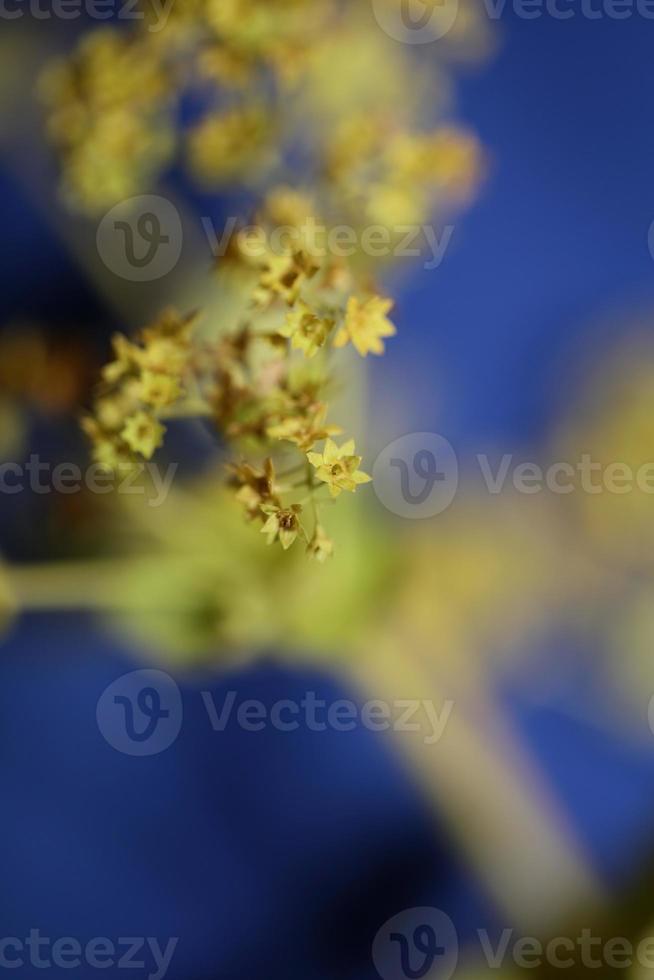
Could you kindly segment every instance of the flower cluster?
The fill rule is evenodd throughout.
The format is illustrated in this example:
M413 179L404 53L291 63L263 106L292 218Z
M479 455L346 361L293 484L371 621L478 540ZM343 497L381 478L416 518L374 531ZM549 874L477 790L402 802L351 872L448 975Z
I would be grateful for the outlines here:
M171 6L165 26L152 25L153 12L144 10L139 28L130 32L107 27L91 32L70 55L54 62L43 74L41 88L48 115L48 131L62 158L66 198L84 211L99 212L125 198L150 189L157 176L173 161L184 163L203 186L256 186L288 179L292 158L285 150L292 146L305 174L312 171L337 219L346 215L355 225L376 222L389 226L426 220L433 204L439 205L454 195L465 196L476 182L480 165L479 147L472 136L453 127L442 125L428 133L414 131L411 88L426 82L379 36L372 42L368 21L360 3L342 4L337 0L195 0ZM180 107L189 99L200 108L181 126Z
M322 561L334 550L324 526L323 506L369 481L352 441L331 417L332 394L343 383L334 367L346 346L361 356L384 354L386 341L396 333L390 314L393 304L378 284L383 261L357 244L351 253L315 247L314 227L335 230L345 222L357 243L373 221L392 234L468 194L480 171L480 153L475 139L451 126L417 127L422 94L433 90L433 78L381 31L371 31L368 5L331 0L189 0L171 7L165 27L151 24L152 9L134 31L99 30L48 71L43 86L51 135L59 148L68 198L86 211L99 211L140 190L151 190L155 175L178 156L204 186L243 186L260 207L234 231L217 268L221 296L196 331L196 317L168 312L134 339L114 338L114 358L104 370L92 413L83 421L97 461L113 469L150 458L162 443L168 418L200 416L211 423L232 461L228 481L248 521L259 524L264 537L286 549L303 540L310 555ZM236 282L238 298L233 305L224 298ZM192 114L178 111L187 98L195 106ZM278 231L293 230L281 246Z
M149 460L162 443L166 428L159 419L185 395L186 378L190 375L193 356L191 337L196 315L181 317L175 310L166 310L156 322L144 328L134 342L119 333L112 340L114 357L104 368L94 404L93 414L82 419L83 428L92 441L94 460L111 470L130 466L139 455Z
M139 457L150 459L163 440L167 417L199 415L210 420L222 440L240 460L229 466L229 482L247 520L260 522L269 543L278 541L285 551L299 538L306 543L308 552L322 562L333 550L319 514L324 503L371 480L360 468L361 461L350 438L339 447L333 440L343 429L327 420L329 408L325 396L332 382L332 352L350 342L360 354L384 352L384 339L396 333L387 315L393 303L377 295L350 294L355 281L335 259L313 260L301 250L265 256L245 269L252 277L251 300L241 321L212 340L194 330L198 318L167 311L132 342L120 334L113 339L114 358L103 370L93 412L82 424L92 441L95 460L108 467L128 466ZM284 189L275 189L261 214L282 204ZM276 476L277 458L284 463L284 474Z

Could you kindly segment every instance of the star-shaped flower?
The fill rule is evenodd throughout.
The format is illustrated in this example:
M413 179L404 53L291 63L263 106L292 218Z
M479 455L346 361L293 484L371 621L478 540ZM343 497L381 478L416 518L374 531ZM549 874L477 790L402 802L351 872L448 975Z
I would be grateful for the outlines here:
M153 416L144 411L140 411L131 416L126 421L121 436L134 452L140 453L147 459L151 458L158 447L162 444L165 427L158 422Z
M327 412L327 405L319 404L303 415L291 416L277 423L267 427L266 433L270 438L289 441L297 445L302 451L309 451L315 443L331 436L340 434L342 430L338 425L325 424L325 419Z
M355 491L357 486L371 481L371 477L358 469L361 462L361 457L354 454L355 444L353 440L348 441L339 448L331 439L327 439L322 453L308 452L307 457L312 466L316 469L316 475L318 479L328 484L331 496L335 498L340 495L342 490Z
M263 507L275 502L275 475L272 459L268 458L265 462L262 470L258 470L246 463L229 465L228 470L232 473L231 480L232 484L237 487L236 498L243 506L249 519L253 519L259 516Z
M307 546L307 550L311 557L315 558L318 562L323 563L333 555L334 547L333 541L329 538L324 529L320 524L316 524L313 536Z
M300 533L304 533L298 517L303 508L298 504L294 504L287 508L282 508L276 504L266 504L261 507L261 511L267 516L267 520L260 532L267 535L269 546L278 538L284 550L289 549Z
M325 343L333 326L333 321L315 315L304 301L298 300L295 308L287 314L286 323L279 331L281 335L291 339L291 348L302 350L307 358L312 358Z
M362 302L357 297L350 297L346 306L345 319L334 340L334 347L343 347L349 340L361 356L366 356L368 352L380 355L384 353L385 348L383 338L396 335L396 328L386 315L393 306L393 301L376 295Z
M178 379L167 374L146 370L141 375L139 386L139 396L142 401L153 408L164 408L171 405L180 398L183 392Z

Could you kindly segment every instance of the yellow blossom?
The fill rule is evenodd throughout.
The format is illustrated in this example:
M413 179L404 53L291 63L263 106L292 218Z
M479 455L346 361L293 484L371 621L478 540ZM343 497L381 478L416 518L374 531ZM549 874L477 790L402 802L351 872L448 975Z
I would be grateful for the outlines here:
M272 459L268 458L264 464L263 470L258 470L246 463L237 464L228 466L231 476L231 482L238 487L236 498L244 507L249 520L260 515L262 507L276 502L275 497L275 473Z
M139 348L133 344L122 334L115 334L112 338L112 346L114 351L115 359L107 364L102 371L102 375L104 380L112 384L117 382L125 375L134 370L138 362Z
M178 379L162 373L146 370L142 374L139 384L139 396L142 401L153 408L164 408L170 406L181 396L183 392Z
M291 255L283 254L272 254L267 257L254 298L255 303L260 306L267 306L277 297L282 298L291 307L296 301L302 287L306 280L312 278L318 270L318 265L302 250Z
M311 557L315 558L318 562L323 563L330 557L332 557L334 549L334 544L320 524L316 524L315 530L313 535L307 546L307 550Z
M366 356L368 352L381 355L385 349L383 338L396 335L396 328L386 315L393 306L393 301L375 295L362 303L357 297L350 297L347 304L344 322L334 340L334 347L343 347L349 340L361 356Z
M82 420L82 427L92 441L92 459L105 470L115 471L130 464L131 458L130 450L118 436L102 432L96 424L93 419L87 418Z
M139 353L139 361L144 371L148 370L165 373L171 375L178 375L182 373L188 360L188 350L174 339L163 336L154 339Z
M147 459L151 458L156 450L162 443L165 427L158 422L153 416L141 410L128 418L122 431L121 436L134 452L140 453Z
M316 475L319 480L328 484L330 493L333 498L339 496L342 490L355 491L358 485L370 482L371 477L358 469L361 462L361 457L354 454L355 448L354 440L349 440L339 448L331 439L327 439L322 454L314 452L308 452L307 457L312 466L316 469Z
M191 333L199 318L199 313L195 311L188 314L182 315L172 306L162 311L155 321L142 329L142 340L147 344L158 339L165 338L176 341L180 346L184 346L190 338Z
M308 451L317 442L342 432L342 428L336 425L325 425L324 422L327 411L327 405L319 404L306 415L292 416L266 428L266 433L269 438L289 441L295 444L303 451Z
M191 164L198 178L208 184L213 184L239 179L250 172L261 168L269 161L271 152L270 142L271 126L269 117L264 110L255 105L208 116L192 129L189 138L189 154Z
M287 314L286 323L279 331L282 336L290 338L292 348L302 350L307 358L312 358L325 343L333 326L333 321L319 317L311 311L307 304L300 299L294 309Z
M278 538L284 550L290 548L299 534L303 532L298 516L302 510L301 504L294 504L287 508L282 508L277 504L271 504L260 507L262 511L268 518L260 532L268 536L268 544L272 544Z

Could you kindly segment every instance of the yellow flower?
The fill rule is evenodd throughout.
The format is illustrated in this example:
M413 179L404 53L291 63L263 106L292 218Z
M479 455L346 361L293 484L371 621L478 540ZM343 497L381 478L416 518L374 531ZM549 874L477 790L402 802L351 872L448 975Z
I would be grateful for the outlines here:
M179 375L183 372L189 358L189 354L185 347L172 338L163 336L155 338L147 344L143 350L139 352L139 361L144 371L149 370L174 375Z
M290 338L292 348L302 350L307 358L312 358L325 343L333 326L333 321L316 316L301 299L292 311L287 314L286 323L279 331L282 336Z
M324 563L328 558L333 556L334 546L333 541L329 538L324 529L320 524L316 524L313 536L306 547L309 555L321 563Z
M393 336L397 333L395 327L386 315L393 306L393 301L378 296L374 296L363 302L355 297L350 297L347 304L344 322L337 334L334 341L334 347L342 347L350 340L360 355L365 356L369 352L380 355L384 353L385 348L382 338Z
M358 469L361 462L361 456L354 455L355 445L353 440L348 441L339 448L331 439L327 439L325 445L323 453L308 452L307 457L312 466L316 469L316 475L318 479L328 484L331 497L338 497L342 490L354 492L357 486L371 481L371 477Z
M333 425L325 425L324 421L327 411L327 405L319 404L306 415L292 416L276 424L267 426L266 433L269 438L289 441L295 444L303 451L308 451L317 442L342 432L341 426Z
M315 214L315 207L311 198L307 195L299 192L287 185L278 185L268 192L264 203L263 214L268 223L275 227L288 226L298 228Z
M148 405L154 408L164 408L174 403L183 393L179 381L175 378L163 373L145 370L141 377L138 390L140 399Z
M90 416L86 416L81 419L81 428L92 443L92 457L95 462L105 469L114 471L130 462L131 455L128 447L117 434L106 430L96 419Z
M158 447L162 444L165 428L151 415L144 411L140 411L129 417L126 422L121 434L124 440L133 451L141 454L147 459L151 458Z
M306 280L312 278L318 270L318 265L302 250L291 255L283 254L272 254L267 257L259 282L253 297L256 304L263 307L267 306L277 297L282 298L289 306L293 306L297 299L301 289Z
M102 375L104 380L111 384L118 382L122 377L135 369L137 365L140 352L138 347L130 342L123 334L115 334L112 338L112 345L116 359L106 365L102 370Z
M301 504L294 504L287 508L282 508L276 504L266 504L260 508L268 518L260 532L268 536L268 542L270 546L278 537L284 551L290 548L296 539L299 533L304 533L298 517L302 510Z
M274 498L275 484L275 475L273 462L269 457L264 464L263 470L259 471L246 463L229 465L228 470L232 473L231 480L232 484L238 487L235 497L244 507L249 520L261 515L260 514L262 507L276 502Z
M165 338L175 341L182 346L187 344L200 315L198 311L194 311L188 314L181 315L173 306L163 310L155 321L143 328L141 335L146 345L154 340Z
M263 109L253 105L243 108L236 108L220 114L210 114L190 131L188 149L191 166L200 180L210 186L237 179L264 168L270 161L272 156L271 139L272 131L269 117Z

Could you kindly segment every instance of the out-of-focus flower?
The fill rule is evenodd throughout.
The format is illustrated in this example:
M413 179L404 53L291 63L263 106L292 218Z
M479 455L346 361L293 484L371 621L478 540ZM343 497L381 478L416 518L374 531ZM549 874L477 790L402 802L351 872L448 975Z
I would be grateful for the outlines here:
M334 435L340 435L343 430L339 425L325 424L327 405L319 404L310 409L306 414L291 416L278 423L268 426L267 433L272 439L287 440L295 444L303 451L308 451L315 443Z
M128 418L121 433L122 438L133 451L142 455L147 459L151 458L156 450L162 443L166 428L158 422L151 415L141 410Z
M85 210L97 211L138 192L169 159L174 146L168 103L173 84L171 76L147 38L106 28L89 33L69 60L53 62L40 79L40 93L49 110L49 131L63 157L65 168L65 192L69 201Z
M189 136L189 154L191 166L199 178L206 183L220 183L235 178L243 179L244 174L257 170L266 164L271 152L271 123L269 115L262 109L253 107L246 109L235 109L222 114L209 116L193 129Z
M316 471L317 478L328 485L331 496L338 497L342 490L355 491L357 486L370 482L371 477L358 469L362 458L354 454L355 448L354 440L349 440L339 448L332 439L327 439L322 453L312 452L307 452L307 458Z
M333 320L322 318L313 313L306 303L300 300L295 307L287 316L285 325L281 327L279 331L282 336L290 338L292 348L300 350L309 358L313 357L326 342L333 327Z
M268 536L268 545L272 544L275 540L279 539L283 549L287 550L295 541L300 533L304 533L299 519L302 509L301 505L294 504L287 508L282 508L275 504L264 504L261 508L262 512L268 517L260 532Z
M260 516L263 511L263 507L271 504L275 499L275 473L272 459L267 458L261 471L246 463L235 464L228 467L232 481L238 488L235 497L238 502L243 505L250 520Z
M334 548L334 544L320 524L316 524L313 536L308 543L307 549L311 556L315 558L318 562L323 563L333 555Z
M171 405L179 399L183 393L179 380L166 374L146 369L142 374L139 384L139 397L146 404L156 409L164 408Z
M294 305L305 282L313 277L320 267L304 251L299 251L292 254L270 254L264 262L259 284L253 296L255 303L262 307L266 307L278 297L282 299L290 306Z
M386 315L393 306L394 301L374 296L362 302L356 297L350 297L347 304L344 322L338 331L334 340L334 346L341 347L350 341L361 356L366 356L368 352L380 355L384 353L385 347L383 339L396 335L396 328Z

